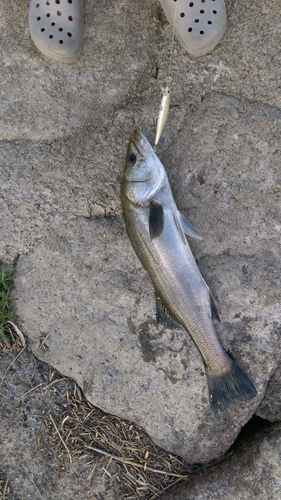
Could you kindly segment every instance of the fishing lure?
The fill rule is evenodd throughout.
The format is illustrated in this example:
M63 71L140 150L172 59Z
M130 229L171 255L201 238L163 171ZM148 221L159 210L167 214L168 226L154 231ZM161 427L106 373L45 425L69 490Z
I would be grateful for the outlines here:
M154 147L156 148L157 145L162 134L163 129L166 122L169 110L170 104L170 88L167 86L166 88L162 88L162 98L158 118L156 132L155 143Z

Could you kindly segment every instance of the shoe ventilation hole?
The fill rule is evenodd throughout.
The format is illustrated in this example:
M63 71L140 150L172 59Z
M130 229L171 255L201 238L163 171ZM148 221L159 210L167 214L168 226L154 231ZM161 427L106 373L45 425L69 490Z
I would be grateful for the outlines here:
M36 8L37 8L41 5L39 4L40 3L36 4Z
M67 32L67 36L70 37L72 37L72 33L71 32ZM64 31L63 30L63 28L61 27L57 30L60 32ZM53 39L53 34L50 34L49 37L49 39ZM43 32L45 31L45 28L43 26L40 31ZM62 44L65 42L63 40L59 40L59 43ZM72 21L72 16L69 16L68 20ZM55 26L55 22L52 22L51 25L52 27ZM40 21L41 19L41 17L37 17L37 20ZM70 0L70 4L72 1L73 0ZM48 14L47 15L48 17ZM50 17L50 14L49 15Z
M62 12L61 11L57 11L57 15L60 16L62 15Z
M182 12L179 14L181 18L183 18L185 17L185 13L183 12ZM187 31L190 33L193 31L193 27L189 27ZM193 21L197 24L201 21L197 18ZM189 7L193 7L194 6L194 2L190 2L189 5ZM205 10L201 9L200 12L201 15L205 14ZM208 25L212 25L212 21L208 19L207 23ZM204 29L203 31L202 28L199 32L202 36L204 33ZM217 14L217 10L212 10L213 14L215 15ZM206 0L201 0L202 3L205 3ZM211 0L214 2L217 0ZM176 1L178 0L173 0Z
M49 18L50 17L50 13L48 13L45 15Z
M46 2L46 6L47 4L49 6L50 4L49 0L47 0Z
M55 0L56 4L60 4L60 0Z
M68 0L68 3L71 4L72 2L72 0Z
M73 20L73 17L72 16L68 16L68 20L71 21Z

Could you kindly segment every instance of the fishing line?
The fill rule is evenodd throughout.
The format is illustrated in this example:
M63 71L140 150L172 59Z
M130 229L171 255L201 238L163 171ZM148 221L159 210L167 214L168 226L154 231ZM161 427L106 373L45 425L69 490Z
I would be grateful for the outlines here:
M171 45L170 55L168 71L168 78L171 82L171 69L173 57L174 48L175 30L176 21L177 15L177 9L178 5L177 0L173 0L176 2L175 12L174 17L172 34Z
M171 45L169 61L167 79L168 77L168 84L165 88L161 88L162 92L162 98L158 118L157 122L155 142L154 146L154 150L156 151L156 147L159 141L162 134L163 129L167 119L170 105L170 83L172 79L171 76L171 70L173 58L174 48L175 30L177 15L177 9L178 5L177 0L173 0L176 2L174 17L172 33Z

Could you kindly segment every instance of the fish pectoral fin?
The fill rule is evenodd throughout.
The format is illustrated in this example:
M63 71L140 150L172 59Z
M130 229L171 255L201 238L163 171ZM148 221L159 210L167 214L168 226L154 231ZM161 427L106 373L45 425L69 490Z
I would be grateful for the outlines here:
M201 240L203 239L199 232L195 229L193 225L178 211L174 211L173 214L176 226L184 243L186 243L186 240L185 235L186 235L193 238Z
M154 201L151 201L150 205L149 218L149 230L151 239L155 238L160 236L163 230L164 224L164 212L162 204L159 203Z
M174 328L179 328L179 324L170 316L169 312L166 307L162 304L161 300L156 294L156 320L158 324L162 324L165 328L173 329Z
M216 322L221 322L220 315L219 317L218 306L215 297L211 291L209 290L210 299L211 315L213 321Z

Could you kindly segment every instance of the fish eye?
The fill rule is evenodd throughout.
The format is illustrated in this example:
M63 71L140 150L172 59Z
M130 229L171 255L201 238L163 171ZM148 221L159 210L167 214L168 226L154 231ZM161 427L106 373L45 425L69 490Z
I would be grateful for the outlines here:
M130 154L132 155L128 156L127 161L130 166L133 166L136 162L136 156L134 154Z

